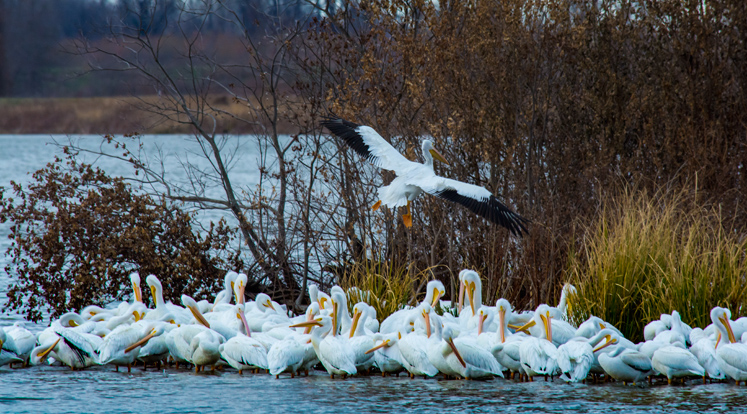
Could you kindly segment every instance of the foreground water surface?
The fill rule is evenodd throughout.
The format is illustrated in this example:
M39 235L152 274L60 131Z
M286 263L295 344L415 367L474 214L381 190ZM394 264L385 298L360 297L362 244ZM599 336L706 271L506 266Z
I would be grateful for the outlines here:
M267 412L426 412L485 412L508 411L523 413L606 412L696 412L701 413L742 412L747 402L747 387L724 383L703 385L695 379L683 385L624 386L620 383L598 384L566 384L561 381L521 383L507 380L477 381L424 379L394 378L374 376L332 380L322 371L313 372L309 377L282 377L278 379L266 374L245 374L240 377L236 371L195 373L171 368L161 371L133 369L132 373L115 372L109 367L99 367L76 372L60 367L37 367L18 369L3 367L0 371L0 412L151 412L164 413L236 411Z

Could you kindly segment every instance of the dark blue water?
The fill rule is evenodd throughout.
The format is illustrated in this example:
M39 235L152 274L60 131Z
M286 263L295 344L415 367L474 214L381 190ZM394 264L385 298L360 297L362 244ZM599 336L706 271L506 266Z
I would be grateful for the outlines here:
M59 367L35 367L24 369L10 369L4 366L0 371L0 412L148 412L165 413L237 411L262 412L312 412L319 413L344 412L491 412L508 411L521 413L610 412L742 412L747 401L747 387L730 384L703 384L695 379L684 385L669 386L663 383L643 387L627 386L618 383L600 384L566 384L559 381L522 383L506 380L477 381L424 379L394 378L374 376L332 380L322 371L313 372L308 378L282 377L278 380L267 374L245 374L240 377L236 371L195 373L188 370L143 371L139 368L130 373L115 372L109 367L99 367L75 372Z

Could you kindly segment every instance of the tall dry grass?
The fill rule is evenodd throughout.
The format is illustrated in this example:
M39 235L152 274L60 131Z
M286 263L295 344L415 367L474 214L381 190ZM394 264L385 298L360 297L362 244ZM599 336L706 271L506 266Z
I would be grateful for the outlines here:
M581 251L570 254L569 269L570 278L578 290L578 304L574 312L574 320L580 321L591 315L596 315L615 325L631 340L639 341L643 339L643 328L646 323L674 310L679 311L684 321L694 326L706 326L710 321L709 312L714 305L731 308L734 317L745 314L744 306L747 301L747 237L730 230L732 223L715 208L705 207L698 203L697 195L685 190L679 191L668 189L652 193L627 189L604 203L597 217L586 230Z
M424 287L432 274L432 267L419 271L412 268L413 264L394 264L388 261L382 262L367 260L352 264L338 279L339 285L347 292L350 311L356 302L365 302L372 306L376 309L378 319L383 320L396 311L402 309L408 305L413 305L425 295Z

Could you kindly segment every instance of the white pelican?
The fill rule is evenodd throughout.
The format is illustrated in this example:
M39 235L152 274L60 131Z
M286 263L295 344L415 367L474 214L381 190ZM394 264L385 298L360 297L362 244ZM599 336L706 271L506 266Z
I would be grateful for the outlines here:
M610 329L615 332L621 337L623 336L621 332L615 327L611 324L605 321L598 317L594 316L590 316L587 320L580 324L576 330L575 336L579 336L587 338L591 338L599 333L602 329Z
M151 364L156 364L156 368L160 368L160 364L169 356L169 350L166 341L166 334L172 330L178 328L175 324L163 322L155 322L156 326L160 326L164 329L162 333L149 339L140 349L138 353L137 360L143 362L144 368Z
M6 347L12 350L17 356L23 360L23 364L27 365L31 350L35 347L37 339L35 335L22 326L21 327L21 322L16 322L11 326L2 328L6 337L5 341L9 341L1 346L0 347Z
M380 187L378 193L380 200L373 207L374 211L382 204L391 208L406 206L407 213L403 215L403 222L408 227L412 227L412 218L409 205L423 192L463 205L474 213L506 228L514 235L520 236L527 231L525 225L528 221L511 210L500 202L485 188L438 176L433 172L433 158L448 164L444 157L434 149L431 140L423 140L422 147L424 164L409 161L370 127L358 125L338 118L328 118L321 123L324 127L340 138L357 153L378 167L394 171L397 176L388 186Z
M499 363L510 370L513 378L516 372L523 373L520 360L520 353L521 341L528 336L524 332L513 334L508 330L507 322L511 319L513 310L509 302L505 299L501 298L496 303L496 307L498 315L498 327L494 339L491 340L489 332L479 336L478 341L483 337L484 345L492 345L490 351Z
M198 334L205 331L209 331L209 328L202 325L183 325L171 330L165 336L165 340L171 356L174 360L178 369L179 363L192 363L191 359L193 350L192 351L191 345L192 339Z
M592 346L589 343L587 338L581 337L575 337L557 347L557 361L559 369L562 373L560 378L567 382L578 382L586 379L594 362L594 358Z
M190 319L184 308L165 302L163 298L163 290L161 282L156 276L151 274L146 279L146 283L150 288L153 300L156 306L156 308L147 312L144 317L144 319L151 320L162 320L163 315L169 313L173 315L177 324L182 324L189 323ZM195 302L195 307L197 310L197 306Z
M675 309L671 315L671 327L669 330L665 330L658 333L653 339L655 341L670 343L679 342L685 345L688 341L689 338L686 338L686 334L679 314Z
M469 308L465 304L459 315L459 323L463 329L473 329L477 327L477 313L482 305L482 286L481 279L478 273L473 270L465 269L460 272L460 277L464 286L464 290L469 301Z
M490 352L477 344L476 338L472 336L460 337L454 338L453 328L446 326L441 333L441 352L445 359L452 369L458 372L461 377L468 379L472 379L491 378L495 376L503 377L502 367Z
M24 359L19 355L12 337L9 338L4 329L0 328L0 367L7 364L11 364L14 362L19 362L23 363Z
M600 353L598 356L598 361L605 373L611 377L626 384L628 382L635 384L646 378L654 373L651 361L649 357L635 350L622 346L618 346L610 353ZM612 342L607 342L602 348L614 343Z
M141 280L138 272L134 272L130 274L130 278L133 288L134 298L134 302L143 303L142 296L142 292L140 284ZM143 315L136 315L137 319L141 319Z
M99 359L99 365L114 364L117 370L119 366L127 365L129 373L132 364L138 356L140 347L146 344L148 340L157 335L163 334L164 328L160 323L157 328L155 322L147 322L141 321L128 326L120 326L107 335L98 347Z
M566 322L557 318L560 314L556 309L544 304L542 304L537 307L531 320L523 326L517 329L517 332L526 330L534 337L549 339L554 345L558 346L568 341L575 336L576 329ZM550 324L550 319L556 320Z
M696 357L690 352L678 341L673 345L667 345L656 350L651 358L652 366L656 371L666 376L670 385L672 378L682 377L692 375L696 375L701 377L705 375L705 370L698 362Z
M53 351L55 359L68 366L73 370L80 369L96 364L99 358L97 349L103 341L100 337L82 332L75 328L67 328L60 325L58 321L54 321L51 326L51 330L55 333L53 337L46 337L42 343L48 347L44 350L40 351L36 349L32 352L32 357L40 361L45 359L48 354Z
M699 363L705 370L708 377L712 379L724 379L725 375L718 362L716 354L716 342L707 336L701 328L694 328L689 335L692 345L689 349L696 357ZM704 384L707 378L703 376Z
M311 342L319 360L333 379L335 374L342 375L344 379L347 375L353 375L357 373L355 365L355 357L353 353L347 345L347 341L343 339L340 335L335 334L336 323L333 321L336 317L334 309L332 318L325 316L318 317L311 321L302 322L291 327L305 327L314 326L318 328L311 330ZM323 340L322 337L324 333L329 333Z
M414 331L404 334L398 343L399 349L402 356L402 366L409 372L411 377L418 375L432 377L438 374L439 370L431 363L428 353L431 333L431 326L430 315L431 309L428 303L422 303L410 312L405 324L415 326L415 322L421 318L424 326L424 332L421 332L419 326L417 331Z
M212 330L206 330L195 335L190 343L191 352L192 352L190 360L195 366L195 372L199 372L207 365L212 365L213 371L221 356L220 350L220 346L225 342L225 338L218 333Z
M373 338L375 343L381 341L381 342L365 353L374 353L375 366L380 370L383 377L388 374L401 372L404 368L402 362L402 356L398 346L398 341L400 337L400 333L390 333L386 334L376 333Z
M355 355L355 363L357 371L368 371L374 364L374 356L366 352L374 346L372 332L366 332L365 326L365 322L368 318L369 313L368 311L369 305L364 302L358 302L353 309L354 313L350 330L348 334L348 345Z
M549 309L548 305L540 305L535 312L535 316L541 321L538 325L542 328L541 338L530 336L522 340L520 350L520 358L521 366L531 381L533 376L540 375L555 375L559 369L557 362L557 349L553 342L553 332Z
M565 283L563 287L561 292L561 296L557 308L560 312L564 321L568 321L572 313L572 299L576 297L577 293L576 289L573 285L569 283Z
M654 320L648 323L644 328L644 338L646 341L653 340L659 333L670 329L672 320L671 315L667 314L661 314L659 320Z
M747 344L738 342L730 323L731 314L730 310L716 306L712 310L710 315L713 323L717 328L719 332L719 337L716 342L716 357L719 365L726 375L735 380L737 385L742 381L747 382ZM725 343L721 344L722 339Z
M306 352L305 347L296 335L290 336L273 344L267 353L267 361L269 372L277 378L283 373L290 373L293 378L302 368Z
M245 318L243 305L234 305L234 314L236 318L240 320L244 326L246 334L239 333L219 346L219 350L222 358L231 366L239 371L240 375L244 369L268 369L267 349L260 343L252 337Z

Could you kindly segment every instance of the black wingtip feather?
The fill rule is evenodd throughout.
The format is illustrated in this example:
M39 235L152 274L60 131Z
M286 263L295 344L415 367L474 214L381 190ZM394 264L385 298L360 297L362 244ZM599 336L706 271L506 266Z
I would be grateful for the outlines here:
M326 117L321 123L321 125L328 129L332 134L340 138L352 149L361 156L372 163L376 163L377 157L372 154L370 148L364 141L362 137L357 130L361 125L335 117Z
M493 196L486 200L481 201L461 195L455 189L446 189L435 194L440 198L460 204L466 207L474 213L492 222L500 225L506 228L515 236L521 237L525 234L529 234L525 224L529 224L529 220L517 214L504 205Z

